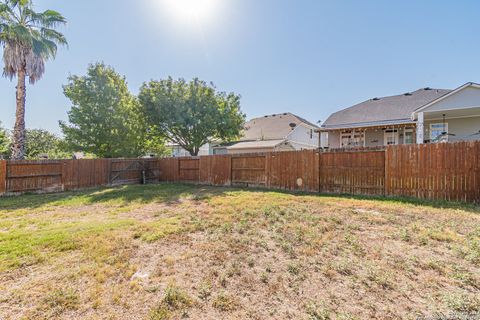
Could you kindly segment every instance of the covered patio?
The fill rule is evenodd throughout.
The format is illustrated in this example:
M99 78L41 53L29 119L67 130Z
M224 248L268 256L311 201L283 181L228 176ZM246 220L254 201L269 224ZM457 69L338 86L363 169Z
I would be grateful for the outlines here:
M417 121L417 138L416 140L418 144L427 143L448 142L463 141L480 140L480 107L470 107L472 108L433 110L429 111L427 110L414 114Z
M346 127L342 128L337 128L321 129L321 148L346 148L369 147L377 147L390 145L409 144L415 143L416 139L416 125L413 121L399 124L390 124L350 128Z

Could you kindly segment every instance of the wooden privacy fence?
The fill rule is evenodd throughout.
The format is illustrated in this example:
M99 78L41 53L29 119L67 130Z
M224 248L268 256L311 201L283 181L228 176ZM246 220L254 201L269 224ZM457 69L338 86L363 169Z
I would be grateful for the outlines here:
M109 159L42 161L0 161L0 194L28 192L52 192L102 186L146 182L181 182L220 186L234 186L257 187L298 191L341 194L403 196L437 200L450 200L480 203L480 142L460 142L451 144L440 144L389 146L386 150L369 149L332 151L326 152L308 151L209 156L180 158L148 159Z
M480 203L480 141L437 144L389 146L385 149L363 149L330 151L326 152L308 151L251 154L159 159L160 180L174 182L191 182L201 184L223 186L249 186L296 191L316 192L338 194L371 195L413 197L424 199L472 202Z
M73 160L19 161L0 161L0 194L6 194L32 192L54 192L65 191L112 185L131 184L152 181L158 181L159 170L158 165L158 161L138 159L94 159L92 160Z

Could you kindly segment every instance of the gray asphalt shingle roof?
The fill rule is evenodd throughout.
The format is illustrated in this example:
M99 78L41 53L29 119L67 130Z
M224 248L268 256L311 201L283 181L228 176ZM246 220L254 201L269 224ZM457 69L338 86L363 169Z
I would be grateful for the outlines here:
M322 125L323 128L347 127L356 124L391 122L409 120L413 111L448 93L452 90L424 88L407 94L371 99L369 100L332 114Z

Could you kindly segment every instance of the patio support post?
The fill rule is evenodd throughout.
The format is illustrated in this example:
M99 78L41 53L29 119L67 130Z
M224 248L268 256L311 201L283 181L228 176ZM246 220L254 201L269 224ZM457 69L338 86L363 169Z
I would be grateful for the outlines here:
M418 114L418 119L416 128L417 132L416 131L417 144L424 144L424 113L422 112Z

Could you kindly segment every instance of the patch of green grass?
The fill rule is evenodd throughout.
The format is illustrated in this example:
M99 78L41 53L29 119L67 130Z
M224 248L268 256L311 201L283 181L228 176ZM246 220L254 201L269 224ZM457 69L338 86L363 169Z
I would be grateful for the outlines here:
M306 305L306 309L307 319L310 320L328 320L332 319L332 313L330 309L321 304L311 302Z
M480 312L480 296L476 295L473 295L461 292L454 292L446 295L444 298L445 303L449 310L458 312L467 313L472 313Z
M105 234L111 231L127 228L134 223L130 220L118 220L114 221L95 221L79 222L57 223L52 222L36 228L33 231L26 228L0 233L0 271L38 263L56 254L73 250L80 249L83 243L82 239L94 234Z
M135 232L134 237L139 238L149 243L157 241L169 235L179 233L186 229L187 225L182 225L181 217L177 217L165 218L160 218L152 222L144 223L139 225L135 227Z

